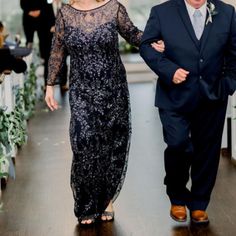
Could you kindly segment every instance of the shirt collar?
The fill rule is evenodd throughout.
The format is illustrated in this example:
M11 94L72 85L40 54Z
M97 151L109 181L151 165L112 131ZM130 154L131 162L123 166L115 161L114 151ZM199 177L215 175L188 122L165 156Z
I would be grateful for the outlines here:
M192 6L185 0L184 0L186 5L187 10L190 16L192 17L196 9ZM202 14L202 15L205 19L207 12L207 1L197 10L200 10Z

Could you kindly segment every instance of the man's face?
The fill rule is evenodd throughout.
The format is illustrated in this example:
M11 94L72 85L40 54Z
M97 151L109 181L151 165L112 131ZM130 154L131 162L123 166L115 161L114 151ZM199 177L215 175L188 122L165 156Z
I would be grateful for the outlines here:
M203 4L204 6L204 3L207 1L205 0L186 0L190 5L196 9L200 8Z

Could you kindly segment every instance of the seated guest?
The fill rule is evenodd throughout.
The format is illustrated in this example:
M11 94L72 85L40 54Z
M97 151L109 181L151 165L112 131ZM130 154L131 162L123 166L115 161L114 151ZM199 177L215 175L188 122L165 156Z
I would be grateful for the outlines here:
M0 20L0 47L1 49L4 45L4 42L5 40L8 35L7 33L6 35L6 31L4 26L2 22Z
M22 58L16 57L12 55L10 49L6 48L1 48L0 51L0 73L9 74L10 74L12 70L16 73L21 73L25 72L27 68L27 64L26 63Z

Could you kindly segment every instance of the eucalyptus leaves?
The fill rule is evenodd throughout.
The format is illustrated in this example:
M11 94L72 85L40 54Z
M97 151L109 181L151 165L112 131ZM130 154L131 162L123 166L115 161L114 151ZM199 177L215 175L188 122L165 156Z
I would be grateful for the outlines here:
M27 121L34 113L34 112L36 101L36 82L37 78L36 73L36 68L35 64L32 63L30 67L30 70L26 80L25 81L24 86L24 90L22 95L23 97L24 103L24 107L26 119Z
M36 68L34 64L31 64L29 73L26 76L24 83L24 88L20 89L19 87L15 96L15 107L13 111L7 112L6 107L0 107L0 179L7 179L10 174L14 179L15 175L14 166L12 160L13 154L16 147L20 147L27 142L27 121L34 113L35 106L36 100L36 80L37 78L35 74Z
M11 118L10 120L11 115L10 114L6 112L6 108L1 106L0 111L0 178L2 183L2 181L6 182L7 178L8 178L9 174L13 177L15 177L15 174L13 164L11 159L12 157L12 152L14 148L13 140L10 138L12 137L11 132L14 126L11 122Z

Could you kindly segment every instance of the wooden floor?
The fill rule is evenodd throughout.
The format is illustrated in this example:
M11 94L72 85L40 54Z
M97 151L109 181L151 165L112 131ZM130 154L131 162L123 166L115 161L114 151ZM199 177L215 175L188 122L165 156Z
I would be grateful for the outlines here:
M4 207L0 215L0 236L7 236L187 236L191 235L208 236L236 236L236 169L227 158L222 158L217 182L208 211L211 221L209 228L191 228L189 222L182 224L175 223L169 216L169 204L163 184L164 171L163 166L163 151L165 146L162 140L162 132L157 112L153 105L154 97L154 87L152 83L145 84L131 84L130 88L132 108L133 132L129 164L126 181L119 197L115 203L116 219L114 223L101 224L91 229L82 230L78 227L76 219L73 214L73 201L69 183L71 159L71 153L68 136L69 110L67 94L63 97L58 93L62 108L54 113L48 112L43 104L39 104L35 117L29 121L29 137L28 144L21 149L16 159L16 166L17 176L15 181L10 180L3 194Z

